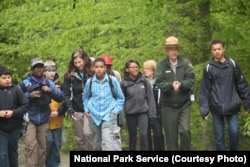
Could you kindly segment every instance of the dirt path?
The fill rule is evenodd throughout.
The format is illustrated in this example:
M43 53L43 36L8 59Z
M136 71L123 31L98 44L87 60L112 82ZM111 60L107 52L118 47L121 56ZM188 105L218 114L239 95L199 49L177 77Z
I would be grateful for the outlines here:
M19 154L19 160L18 158L19 163L19 167L25 167L25 159L24 144L24 138L21 138L19 141L19 146L18 150ZM61 153L61 162L60 167L67 167L71 166L69 164L69 154L67 154Z

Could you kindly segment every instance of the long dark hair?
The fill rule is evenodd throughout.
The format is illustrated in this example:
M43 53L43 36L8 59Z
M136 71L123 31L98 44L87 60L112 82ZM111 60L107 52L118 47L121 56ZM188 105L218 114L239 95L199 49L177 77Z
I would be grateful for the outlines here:
M90 71L91 65L92 65L91 60L87 53L83 50L82 49L78 49L76 50L72 53L70 61L68 65L68 69L66 73L65 74L66 77L69 78L70 78L72 72L78 71L77 70L77 69L74 64L74 59L78 57L82 59L83 59L84 63L85 61L85 66L83 72L86 74L84 75L90 76L91 74L91 69Z

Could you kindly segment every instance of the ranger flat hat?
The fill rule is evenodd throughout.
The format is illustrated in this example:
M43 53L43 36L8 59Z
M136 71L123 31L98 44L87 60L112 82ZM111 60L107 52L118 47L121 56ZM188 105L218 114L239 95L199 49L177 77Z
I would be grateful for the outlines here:
M181 47L178 43L178 39L176 37L172 36L171 36L167 38L166 39L165 44L165 48L169 48L174 47L180 48Z

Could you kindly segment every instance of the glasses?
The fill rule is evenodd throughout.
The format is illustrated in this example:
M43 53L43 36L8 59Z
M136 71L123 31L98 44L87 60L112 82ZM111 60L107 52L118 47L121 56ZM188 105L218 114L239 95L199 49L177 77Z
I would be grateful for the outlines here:
M129 67L127 68L135 69L139 69L139 67Z

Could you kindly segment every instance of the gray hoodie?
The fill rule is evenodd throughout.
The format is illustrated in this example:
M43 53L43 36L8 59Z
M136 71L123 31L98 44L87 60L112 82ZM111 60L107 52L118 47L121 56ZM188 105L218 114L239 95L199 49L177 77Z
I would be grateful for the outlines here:
M121 85L125 98L124 112L129 115L131 114L148 113L150 119L151 118L157 118L155 102L152 88L150 83L149 80L140 74L139 75L137 80L136 81L132 81L129 77L127 73L124 74L124 79L121 83Z

